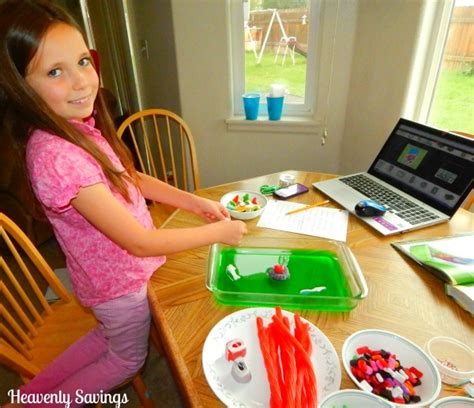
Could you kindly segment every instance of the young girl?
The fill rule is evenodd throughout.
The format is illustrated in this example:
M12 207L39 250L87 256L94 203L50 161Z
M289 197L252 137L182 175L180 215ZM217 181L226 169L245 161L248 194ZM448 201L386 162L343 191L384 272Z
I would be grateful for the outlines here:
M83 36L75 22L62 10L46 2L29 0L7 0L0 3L0 118L2 137L10 137L25 157L30 181L34 192L54 228L55 234L66 256L67 264L75 294L84 305L92 309L99 323L98 327L75 343L29 383L19 388L22 395L62 394L70 396L71 407L76 406L74 395L78 389L83 395L107 391L134 375L142 365L146 357L150 318L146 294L146 284L152 273L165 262L165 255L217 242L238 245L247 227L240 221L230 221L226 210L221 204L184 192L135 170L128 152L116 135L112 122L98 91L99 81ZM169 204L194 213L211 222L200 227L176 230L154 229L144 198Z

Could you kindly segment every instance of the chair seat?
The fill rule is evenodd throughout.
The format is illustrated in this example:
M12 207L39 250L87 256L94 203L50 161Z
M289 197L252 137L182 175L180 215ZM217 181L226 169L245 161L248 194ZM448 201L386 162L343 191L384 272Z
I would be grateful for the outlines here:
M162 226L165 222L177 209L174 207L166 204L154 202L149 206L149 210L154 224L158 228Z
M76 298L69 302L59 301L51 305L53 311L53 315L44 315L44 325L37 327L38 335L31 338L34 345L30 352L32 356L31 363L41 369L45 368L52 360L60 354L78 339L97 326L97 321L91 311L86 309L80 305Z

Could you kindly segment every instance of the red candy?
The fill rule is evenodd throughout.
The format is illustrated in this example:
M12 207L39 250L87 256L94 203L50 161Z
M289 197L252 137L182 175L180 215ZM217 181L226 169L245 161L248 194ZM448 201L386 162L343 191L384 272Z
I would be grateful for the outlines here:
M226 357L227 361L233 361L240 357L245 357L247 351L245 346L242 340L238 339L233 339L226 344Z
M285 272L285 268L284 266L280 264L276 264L273 268L274 272L280 274L284 273Z

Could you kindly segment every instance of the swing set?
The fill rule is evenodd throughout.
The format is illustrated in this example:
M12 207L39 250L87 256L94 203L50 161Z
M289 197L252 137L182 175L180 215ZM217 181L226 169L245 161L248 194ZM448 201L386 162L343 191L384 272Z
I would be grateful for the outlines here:
M276 19L279 26L282 36L280 39L277 50L275 54L274 63L276 63L280 54L280 49L283 53L282 60L282 66L284 63L289 52L293 65L295 64L295 49L297 46L297 42L296 37L287 35L280 16L277 9L272 9L272 14L264 39L260 52L257 55L256 46L256 42L253 38L253 36L247 21L244 24L245 31L250 41L255 57L257 60L257 64L260 64L266 47L271 30Z

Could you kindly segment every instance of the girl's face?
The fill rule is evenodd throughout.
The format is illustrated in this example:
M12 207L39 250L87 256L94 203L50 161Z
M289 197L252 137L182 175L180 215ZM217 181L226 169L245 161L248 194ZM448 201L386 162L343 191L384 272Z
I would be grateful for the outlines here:
M98 76L92 64L89 51L80 32L75 28L64 23L56 23L48 30L42 40L36 54L27 67L26 80L35 91L56 114L68 120L73 119L81 121L92 114L95 99L98 91L99 83Z

